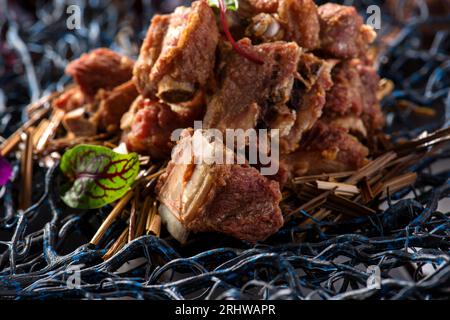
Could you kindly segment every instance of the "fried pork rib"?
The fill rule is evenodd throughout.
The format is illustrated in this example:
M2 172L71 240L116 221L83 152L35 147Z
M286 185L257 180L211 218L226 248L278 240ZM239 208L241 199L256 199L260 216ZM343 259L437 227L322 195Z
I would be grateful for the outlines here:
M320 41L319 34L320 26L317 6L315 4L313 0L279 0L278 14L280 19L285 28L285 40L297 42L302 48L313 50L320 46Z
M162 218L168 225L169 232L173 227L173 216L188 230L196 232L208 232L213 231L223 233L244 240L254 242L263 240L278 230L283 224L283 219L279 205L281 195L278 183L270 180L263 176L254 168L247 165L227 164L210 164L209 157L213 157L220 150L225 155L234 156L232 151L225 148L221 141L211 139L198 130L192 135L186 129L182 139L173 150L172 157L166 172L159 180L157 188L158 198L161 202L159 210ZM197 155L195 145L203 144L205 152Z
M83 55L69 64L66 69L66 73L72 76L76 86L68 90L59 97L53 101L53 107L67 112L62 123L68 132L77 136L89 136L101 132L115 132L119 130L121 118L138 95L137 90L131 80L134 62L126 57L105 48L100 48Z
M363 20L354 7L348 6L344 6L332 3L327 3L319 7L320 27L321 50L325 53L333 57L346 59L365 56L368 49L369 44L374 41L376 34L370 26L363 24Z
M318 121L312 129L306 134L302 140L301 147L296 151L290 154L282 156L281 163L283 170L291 177L301 176L306 174L310 175L333 172L339 172L355 170L363 166L367 161L368 149L364 146L353 136L348 133L345 129L328 124L322 121Z
M198 90L205 86L208 79L212 76L215 63L215 53L219 36L214 14L212 10L205 1L196 1L189 7L178 7L171 15L157 15L153 19L141 49L139 57L134 69L134 80L139 91L143 96L154 100L158 98L168 103L178 103L192 100Z
M327 94L324 110L324 117L336 122L349 129L353 128L365 136L368 131L373 132L381 129L384 124L384 118L376 95L379 81L380 80L374 68L363 63L358 58L341 62L333 69L332 76L334 85ZM356 121L359 117L362 121ZM351 122L354 122L353 126Z
M279 0L240 0L239 3L238 13L243 17L250 17L256 14L261 13L276 13L278 8L278 4Z
M162 102L154 101L139 96L133 104L129 111L122 119L121 128L124 132L124 140L128 150L151 156L157 159L166 159L170 157L171 151L175 144L171 137L173 131L180 128L186 128L192 126L194 121L200 119L203 115L203 100L200 96L188 105L170 106Z
M322 110L325 104L326 93L331 87L333 83L331 79L331 72L334 62L320 59L311 54L302 54L298 68L300 80L296 80L296 85L292 92L289 104L296 112L296 119L288 135L282 138L280 142L280 149L283 154L289 153L295 151L299 146L303 133L311 129L322 114Z
M293 43L279 42L252 46L248 39L240 40L239 45L249 51L253 52L264 59L264 64L260 65L253 62L233 51L229 52L222 61L224 66L221 71L219 87L208 103L204 121L204 128L216 128L220 130L231 129L249 129L255 127L262 112L266 112L266 108L274 107L278 105L283 106L289 99L293 84L301 51L297 44Z
M52 102L52 107L68 112L81 107L88 102L80 87L76 86L69 89L58 97Z
M365 56L369 44L373 42L376 35L372 28L364 24L354 7L346 6L330 3L317 7L313 0L280 0L267 2L263 0L248 1L243 10L243 16L250 20L246 33L252 39L259 42L265 42L283 40L297 42L302 48L312 51L317 51L328 57L344 59L355 58Z
M131 79L134 62L128 58L105 48L100 48L94 50L87 54L83 54L80 58L73 61L66 67L66 73L71 76L84 94L93 98L99 89L104 89L109 90Z
M94 121L97 123L100 130L110 132L115 132L119 130L122 117L125 113L129 111L130 107L138 96L137 90L133 82L131 80L121 85L116 87L112 90L100 90L96 97L98 101L98 108L94 116Z

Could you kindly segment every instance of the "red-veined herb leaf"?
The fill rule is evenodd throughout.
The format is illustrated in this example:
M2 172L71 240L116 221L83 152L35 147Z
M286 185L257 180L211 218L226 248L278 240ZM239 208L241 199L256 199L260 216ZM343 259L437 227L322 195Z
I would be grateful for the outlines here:
M66 151L61 160L60 167L62 171L70 180L71 186L66 187L61 197L66 204L72 208L85 209L92 209L102 207L121 198L130 188L137 176L139 171L139 159L137 153L123 154L117 153L106 147L89 145L79 145L67 151Z
M10 164L4 157L0 156L0 186L3 186L8 183L12 175L12 167Z

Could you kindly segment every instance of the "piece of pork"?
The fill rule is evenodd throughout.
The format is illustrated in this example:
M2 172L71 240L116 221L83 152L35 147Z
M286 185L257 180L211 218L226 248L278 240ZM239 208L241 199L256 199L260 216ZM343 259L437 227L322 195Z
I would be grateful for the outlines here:
M344 129L327 124L322 121L318 121L312 129L304 135L299 149L293 153L287 155L283 155L281 159L282 171L288 172L288 177L295 177L305 175L312 175L326 173L349 171L358 169L367 163L368 149L359 142L355 137L351 135Z
M94 97L98 90L101 89L109 90L131 79L134 62L130 59L106 48L99 48L85 54L68 64L66 68L66 73L71 76L84 94L90 97Z
M333 86L327 94L326 101L324 108L324 117L328 119L347 118L350 116L361 118L367 131L373 132L381 129L384 124L384 119L377 96L380 78L373 67L365 64L360 59L346 60L338 64L332 71Z
M363 20L354 7L350 6L345 6L332 3L327 3L318 7L320 26L320 39L321 43L320 50L325 54L334 58L346 59L366 56L369 45L375 40L376 34L372 27L364 24Z
M194 134L183 132L183 138L174 149L167 171L159 180L157 188L158 199L162 202L159 211L164 221L172 221L172 224L181 223L187 230L195 232L220 232L242 240L254 242L263 240L277 231L283 224L283 219L279 205L281 195L278 183L270 180L263 176L254 168L247 165L227 164L219 164L212 160L218 152L233 160L234 155L232 151L225 148L222 142L211 138L197 129ZM204 146L204 152L197 154L198 148L192 147L200 144ZM171 231L174 227L170 222L167 228Z
M322 110L325 103L326 93L331 87L333 83L331 77L331 71L334 65L335 61L328 61L318 58L310 53L306 53L301 56L298 68L299 76L299 80L296 80L295 85L290 98L289 105L296 113L296 119L287 136L281 137L280 144L280 149L281 153L286 154L293 152L297 149L302 138L303 133L311 129L322 114Z
M385 124L385 117L381 108L380 102L377 96L377 93L379 89L380 78L376 71L374 67L362 63L358 63L357 67L362 83L365 89L364 100L364 107L362 115L362 119L365 125L371 133L373 133L382 130Z
M326 57L344 59L359 57L366 57L368 46L374 41L376 34L370 26L364 24L362 18L353 6L346 6L330 3L317 7L313 0L280 0L267 2L254 0L251 4L244 2L243 15L249 22L246 29L246 35L257 43L279 41L294 41L306 50L319 52Z
M79 86L74 86L63 93L52 101L52 107L68 112L81 107L87 102L86 96L84 94L81 90Z
M294 41L301 47L310 50L314 50L320 46L320 27L318 9L313 0L279 0L278 11L279 18L285 27L285 35L284 40L289 41Z
M278 4L279 0L241 0L239 2L238 13L241 17L245 18L249 18L256 15L260 13L276 13L278 8Z
M351 133L359 137L367 137L368 133L363 121L360 117L353 115L346 116L332 118L328 118L324 117L320 119L332 126L342 128Z
M134 80L139 91L143 96L154 100L158 98L168 103L178 103L192 100L196 93L207 84L207 80L211 77L215 63L215 55L219 34L214 14L212 10L205 1L196 1L189 7L178 7L171 15L156 15L153 19L142 46L139 57L134 69Z
M131 110L122 117L121 128L124 132L123 139L126 144L129 151L134 151L144 155L149 155L157 159L166 159L170 157L171 151L176 142L171 140L171 136L174 130L192 126L194 121L202 118L204 104L203 99L195 101L188 105L182 105L175 108L159 101L153 101L139 96L135 101L130 109Z
M300 56L301 50L295 42L277 42L253 46L248 39L239 41L239 45L247 51L255 54L264 60L264 64L260 65L251 61L234 51L230 51L222 61L223 67L220 73L219 87L214 93L208 103L203 125L207 128L215 128L220 130L231 129L244 129L254 128L261 113L261 109L284 104L289 100L294 80L297 70L297 64Z
M94 117L100 130L108 132L115 132L119 130L122 116L129 111L130 107L137 97L138 93L133 81L131 80L121 85L116 87L112 91L100 90L95 98L98 100L98 109L95 113Z

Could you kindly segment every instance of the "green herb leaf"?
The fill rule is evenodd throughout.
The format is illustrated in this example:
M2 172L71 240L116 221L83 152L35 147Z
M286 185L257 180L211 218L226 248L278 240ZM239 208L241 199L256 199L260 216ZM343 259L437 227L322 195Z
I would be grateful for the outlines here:
M208 0L208 2L209 6L213 7L220 8L219 2L222 1L223 1L224 4L227 10L236 11L238 10L239 6L239 2L238 0Z
M70 179L72 184L65 187L61 196L64 202L70 207L80 209L92 209L102 207L121 198L127 192L139 173L139 159L137 153L125 154L119 154L105 147L90 145L79 145L65 152L62 158L60 166L63 173Z

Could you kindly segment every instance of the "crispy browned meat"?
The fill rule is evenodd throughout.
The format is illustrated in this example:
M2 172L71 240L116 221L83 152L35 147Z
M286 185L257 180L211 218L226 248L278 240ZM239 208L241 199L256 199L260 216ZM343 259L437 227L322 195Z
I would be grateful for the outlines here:
M377 92L379 88L379 84L380 78L375 69L371 66L360 63L357 67L362 83L365 89L364 98L364 107L362 117L364 124L370 132L373 132L381 130L385 124L385 118L383 113L381 109L380 102L377 97Z
M332 61L327 61L320 59L309 53L301 55L299 66L299 70L300 80L296 80L296 85L292 92L291 98L289 104L296 112L296 119L288 135L280 140L280 151L285 154L292 152L297 149L301 140L303 133L312 128L322 114L322 110L325 103L326 91L330 89L332 85L331 74L331 70L334 64Z
M259 43L283 40L297 42L299 46L307 50L316 50L326 57L347 59L357 57L366 57L369 44L375 39L376 34L370 26L363 24L363 19L358 14L354 7L330 3L317 7L313 0L279 0L270 2L270 6L264 5L265 1L255 1L254 5L245 4L241 15L247 18L248 23L246 31L246 35Z
M313 0L279 0L278 13L280 20L285 26L285 36L284 40L296 42L303 48L311 50L318 48L320 44L319 33L320 35L320 26L317 7Z
M73 77L74 81L78 84L84 94L93 97L99 89L111 89L131 79L134 62L128 58L117 53L109 49L104 48L100 48L94 50L87 54L83 54L80 58L73 61L66 67L66 73Z
M355 8L351 6L344 6L332 3L327 3L319 7L320 27L321 51L333 57L345 59L364 56L367 52L368 46L375 39L376 34L371 27L363 24L363 19L358 14Z
M327 100L324 108L327 115L343 116L351 114L355 115L359 117L362 113L364 108L364 95L366 94L365 89L355 64L356 60L352 60L348 61L345 61L337 65L332 72L333 86L327 95Z
M326 118L333 119L337 117L344 117L351 116L362 117L365 126L369 131L380 130L384 123L384 118L376 95L378 89L379 77L373 67L363 64L359 59L345 60L339 64L333 69L332 76L334 85L327 94L324 110L324 115Z
M367 161L368 150L356 138L352 136L344 129L328 125L324 122L318 121L313 128L303 137L300 149L295 152L288 155L284 155L281 160L283 170L288 172L291 177L307 175L355 170L363 166Z
M97 111L94 116L95 120L101 130L109 132L114 132L119 130L122 116L129 110L131 105L138 95L137 89L131 80L117 87L110 91L100 90L96 97L99 102Z
M284 104L281 105L277 105L270 108L266 108L266 112L262 116L262 120L265 124L267 128L274 129L278 129L280 137L288 136L296 122L297 116L296 112Z
M143 96L153 99L159 98L169 103L178 103L191 100L199 90L206 85L207 80L211 77L215 63L215 53L219 35L214 14L212 10L205 1L195 1L190 8L184 7L179 7L170 15L157 15L153 19L141 49L139 58L134 69L134 80L138 89Z
M281 197L278 183L270 180L263 176L254 168L247 165L227 164L215 164L209 165L204 162L197 162L197 155L191 149L193 137L189 135L184 137L174 150L172 159L165 174L160 178L157 189L158 198L161 202L160 213L174 215L188 230L196 232L204 232L211 231L220 232L240 239L254 242L263 240L278 230L283 224L283 219L279 205ZM216 140L210 143L207 138L199 137L197 130L194 136L210 145L212 149L225 148L222 143ZM191 160L183 163L181 159Z
M54 100L52 102L52 107L60 109L66 112L69 112L73 110L83 106L86 102L86 97L78 86L69 89Z
M357 135L359 137L367 137L368 132L366 127L363 121L360 117L353 115L346 115L348 116L335 117L331 118L323 117L320 119L332 126L342 128L353 134Z
M238 12L240 16L246 17L250 17L256 15L260 13L276 13L278 8L278 4L279 0L240 0L239 3L239 8Z
M170 106L161 102L152 101L139 96L133 104L130 110L122 119L121 129L125 131L124 140L127 144L128 150L138 152L145 155L149 155L157 159L165 159L169 157L175 142L170 139L173 131L180 128L186 128L193 125L193 121L199 119L203 116L202 111L202 104L192 105L188 107L180 106L176 113Z
M219 87L213 95L208 104L204 122L205 128L216 128L221 130L238 128L243 129L254 128L262 107L287 103L289 99L292 88L298 61L301 51L296 43L276 42L253 46L247 38L238 42L245 50L254 52L264 60L264 65L259 65L232 51L223 60L224 67L221 73Z

